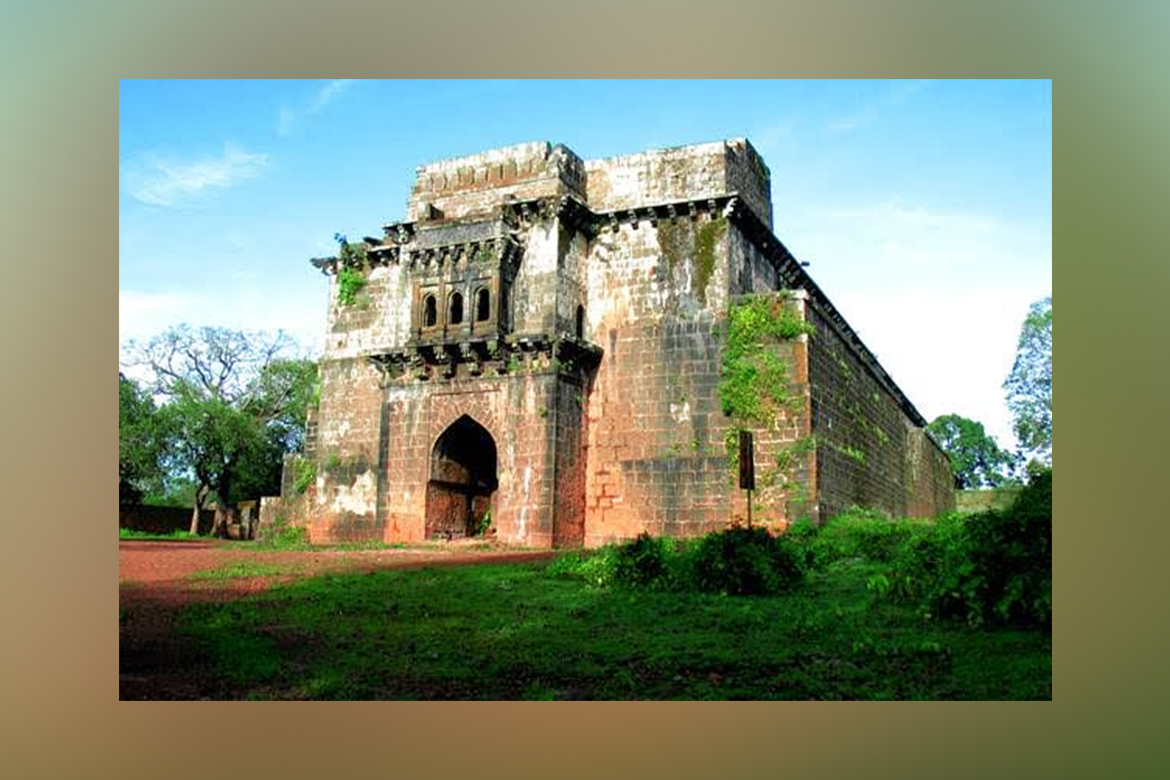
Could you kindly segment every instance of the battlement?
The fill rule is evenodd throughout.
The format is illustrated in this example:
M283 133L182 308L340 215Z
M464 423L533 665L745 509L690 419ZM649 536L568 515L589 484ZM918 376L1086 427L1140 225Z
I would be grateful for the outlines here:
M732 140L655 150L609 158L585 161L564 145L533 142L440 161L420 167L408 202L407 221L434 221L486 216L506 201L575 195L597 213L735 193L767 226L772 227L769 169L747 139Z
M426 221L436 219L456 219L489 214L505 200L523 200L572 194L584 199L585 185L585 169L583 161L564 145L553 146L547 142L533 142L436 162L420 167L408 202L408 221Z
M614 211L661 203L738 193L742 201L770 228L772 224L769 170L747 139L734 139L725 141L655 150L586 162L587 202L594 212Z

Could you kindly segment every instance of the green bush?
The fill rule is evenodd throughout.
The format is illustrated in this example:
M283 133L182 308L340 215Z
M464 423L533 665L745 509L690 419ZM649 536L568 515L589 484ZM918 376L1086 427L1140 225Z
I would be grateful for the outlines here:
M702 538L694 550L692 561L692 585L700 591L725 593L731 595L756 595L771 594L794 587L803 580L806 566L806 552L793 540L773 536L763 527L734 527L725 531L712 533Z
M660 537L653 537L644 532L636 538L616 548L613 564L613 578L617 584L625 586L658 588L663 589L671 586L670 567L669 560L673 551L668 541Z
M608 587L615 584L614 572L616 567L617 548L611 545L595 550L566 553L558 556L549 566L547 571L554 576L581 580L594 587Z
M811 560L814 565L820 566L837 560L861 558L876 562L890 562L896 558L904 546L914 538L931 532L928 523L911 519L892 519L879 511L854 507L842 514L829 520L814 536L798 533L808 546Z
M1027 625L1051 627L1051 471L1033 479L1008 510L986 512L966 517L950 516L939 519L931 532L905 545L893 562L891 591L902 600L918 602L926 615L964 620L970 624Z
M699 539L673 541L644 533L624 544L560 555L549 565L548 572L554 576L578 579L598 587L652 588L662 590L715 592L736 595L770 594L793 587L802 581L807 567L807 552L798 542L782 537L774 537L766 529L758 527L751 529L736 527L725 531L711 533Z
M308 528L304 526L298 526L291 524L285 517L278 516L275 522L269 527L260 526L256 547L262 549L285 550L300 550L311 549L308 537Z

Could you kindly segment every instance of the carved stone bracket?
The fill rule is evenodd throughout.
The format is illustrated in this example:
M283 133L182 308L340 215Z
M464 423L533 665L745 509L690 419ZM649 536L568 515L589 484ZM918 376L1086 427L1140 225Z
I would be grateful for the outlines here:
M468 378L505 375L521 370L525 372L573 374L594 369L602 359L603 349L599 346L571 336L552 337L546 334L528 334L498 339L473 340L444 344L415 344L404 349L370 355L367 359L380 371L380 383L383 388L395 383L419 381L452 380L462 373Z

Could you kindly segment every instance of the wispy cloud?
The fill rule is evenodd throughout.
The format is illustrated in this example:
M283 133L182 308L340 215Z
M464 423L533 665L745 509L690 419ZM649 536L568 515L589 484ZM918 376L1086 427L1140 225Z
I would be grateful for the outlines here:
M830 132L847 132L865 128L875 124L883 112L906 103L918 93L933 85L938 80L909 80L895 83L877 98L867 103L855 112L833 119L828 123L827 128Z
M1012 227L989 215L959 212L906 204L895 199L855 207L831 208L821 211L816 230L807 237L824 243L819 255L827 259L868 257L871 262L862 264L859 273L872 274L871 284L891 273L897 278L915 274L927 274L935 279L944 268L951 282L973 283L971 276L998 264L1011 253L997 247L995 242L1013 231Z
M337 79L329 81L319 89L308 109L309 113L316 113L323 109L339 94L353 83L355 79Z
M232 297L226 297L221 293L202 290L158 291L119 290L119 343L124 346L130 339L143 342L183 322L199 328L206 325L250 331L284 331L297 340L298 344L315 353L323 347L323 331L320 319L325 311L327 288L323 286L307 290L282 292L281 305L274 305L270 285L252 276L244 275L231 279Z
M898 200L889 200L856 207L832 208L825 211L826 216L832 220L848 222L864 229L885 231L892 235L900 235L908 231L938 230L962 237L985 235L996 227L996 219L985 215L948 212L930 209L919 205L907 205Z
M779 153L783 146L792 140L794 128L791 120L783 119L758 128L749 136L752 143L761 153Z
M135 199L148 204L166 207L179 206L214 189L225 189L241 181L257 177L268 164L268 154L250 153L226 146L222 155L186 162L163 158L156 154L148 154L125 166L121 171L122 188Z
M277 133L282 136L289 135L303 116L311 116L322 111L339 95L354 83L355 79L335 79L327 81L319 87L300 110L284 107L280 109L278 116Z

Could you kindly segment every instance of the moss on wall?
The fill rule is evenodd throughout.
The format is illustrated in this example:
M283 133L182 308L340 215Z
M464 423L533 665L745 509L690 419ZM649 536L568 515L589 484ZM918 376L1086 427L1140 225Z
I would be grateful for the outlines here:
M716 247L727 233L727 220L723 217L719 217L700 226L696 232L695 243L695 255L694 268L695 290L700 301L706 304L706 288L714 272L716 255Z
M657 239L661 256L665 259L671 273L684 264L691 263L693 290L696 300L705 305L707 301L706 290L715 270L718 246L727 233L727 220L722 216L695 227L690 220L671 221L662 219L657 226Z

